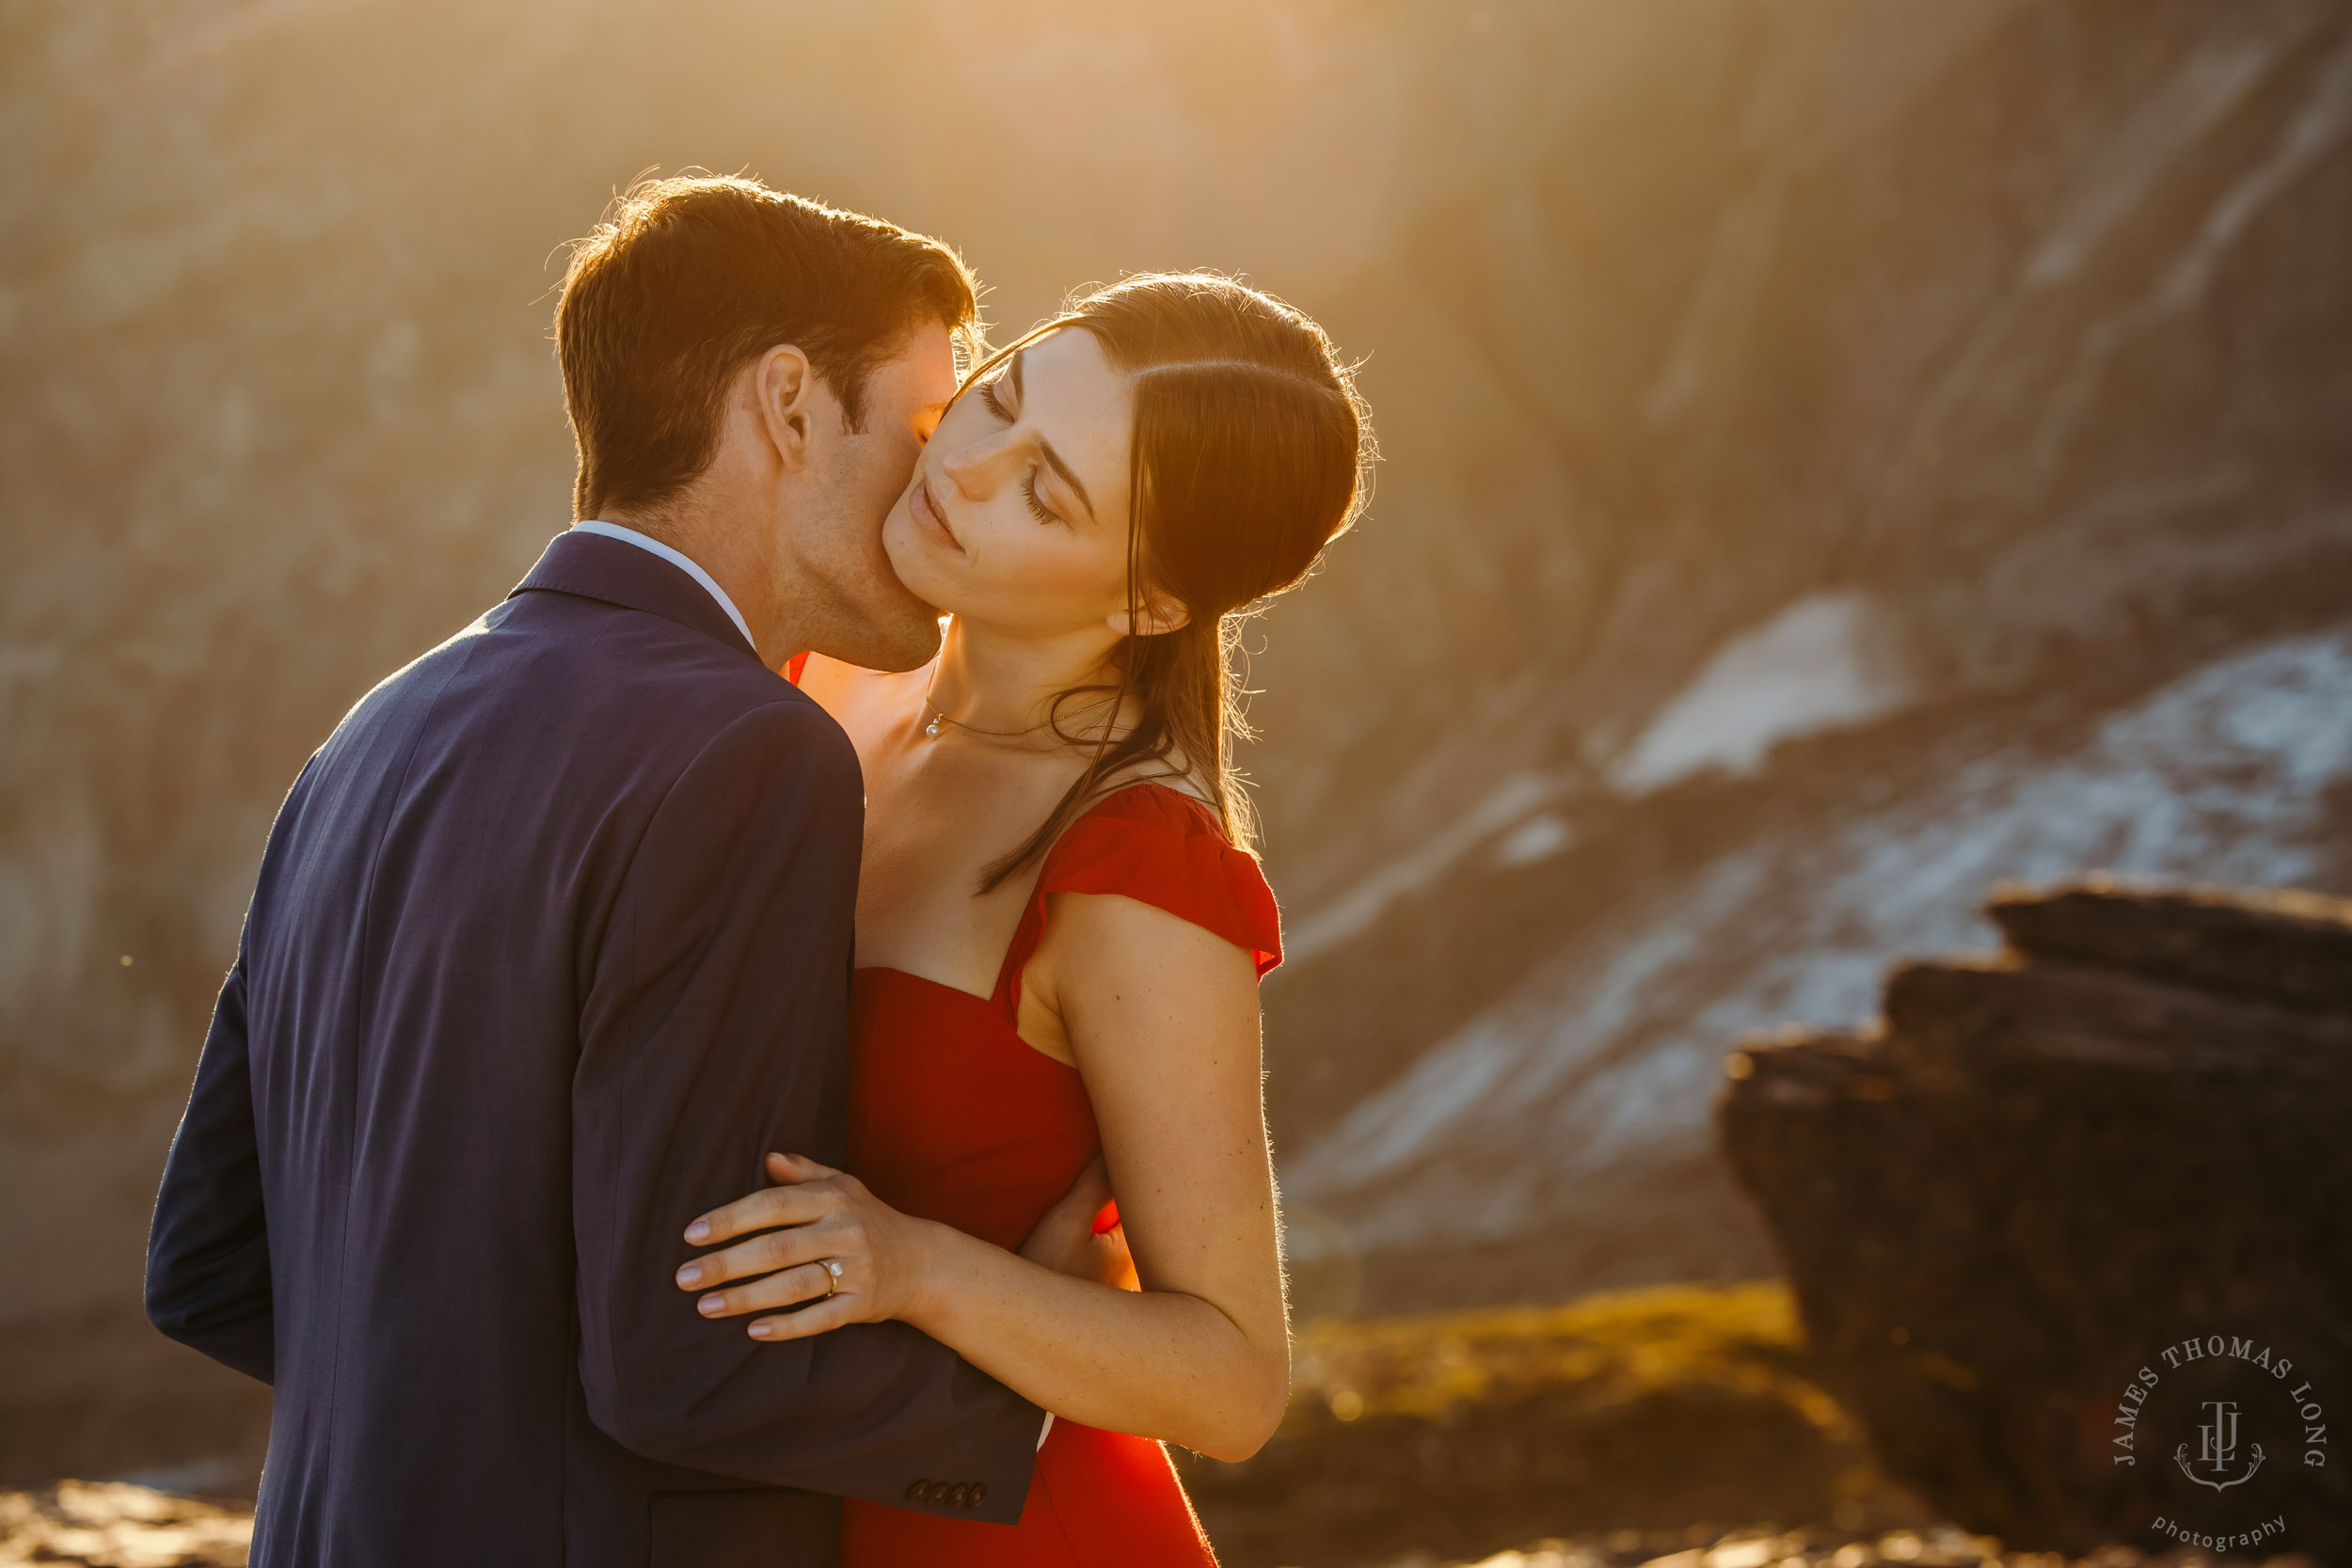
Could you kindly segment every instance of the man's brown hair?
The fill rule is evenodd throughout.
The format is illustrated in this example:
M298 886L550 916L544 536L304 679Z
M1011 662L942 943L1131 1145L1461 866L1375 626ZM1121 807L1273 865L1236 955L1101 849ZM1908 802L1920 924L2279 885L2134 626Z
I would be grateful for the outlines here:
M968 353L978 341L975 278L947 245L879 219L834 209L743 178L696 175L641 182L619 198L599 227L574 245L556 312L557 349L579 458L575 516L660 506L704 472L716 454L728 388L746 365L777 344L797 345L841 404L851 430L863 428L866 386L873 371L898 351L909 330L936 318Z

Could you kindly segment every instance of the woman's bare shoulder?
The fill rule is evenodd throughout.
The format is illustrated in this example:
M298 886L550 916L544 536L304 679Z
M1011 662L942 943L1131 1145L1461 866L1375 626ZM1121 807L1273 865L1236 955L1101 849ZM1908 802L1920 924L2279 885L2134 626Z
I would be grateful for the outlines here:
M861 682L872 676L873 673L812 651L806 657L796 683L802 690L830 709L835 697L846 694Z
M1180 762L1158 763L1123 770L1102 781L1086 803L1089 808L1126 789L1146 784L1161 787L1186 798L1216 815L1218 804L1208 782L1195 771L1186 768Z

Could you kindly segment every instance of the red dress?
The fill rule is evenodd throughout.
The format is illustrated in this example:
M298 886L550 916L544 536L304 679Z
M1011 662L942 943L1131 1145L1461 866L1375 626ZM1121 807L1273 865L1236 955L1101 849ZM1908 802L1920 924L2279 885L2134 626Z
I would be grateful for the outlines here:
M853 978L849 1167L891 1205L1013 1250L1100 1150L1100 1134L1079 1072L1029 1047L1016 1033L1020 976L1042 937L1052 893L1120 894L1168 911L1254 953L1261 976L1280 959L1276 903L1253 857L1227 843L1213 814L1190 797L1156 784L1139 784L1111 794L1071 825L1046 857L990 999L892 969L860 968ZM1160 1443L1057 1419L1042 1448L1020 1523L1010 1528L852 1500L846 1503L843 1568L1214 1568L1215 1558Z

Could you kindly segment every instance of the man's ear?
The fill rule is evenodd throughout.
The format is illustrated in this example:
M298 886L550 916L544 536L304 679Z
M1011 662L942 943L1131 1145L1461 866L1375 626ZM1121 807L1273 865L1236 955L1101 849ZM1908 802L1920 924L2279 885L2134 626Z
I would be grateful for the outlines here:
M750 391L760 426L787 471L801 472L808 463L811 417L817 398L817 377L805 354L793 345L784 344L770 349L755 361L749 372Z
M1190 623L1190 612L1181 602L1167 594L1155 592L1145 594L1139 614L1133 615L1124 608L1113 612L1106 620L1113 630L1122 636L1132 635L1157 636L1180 629Z

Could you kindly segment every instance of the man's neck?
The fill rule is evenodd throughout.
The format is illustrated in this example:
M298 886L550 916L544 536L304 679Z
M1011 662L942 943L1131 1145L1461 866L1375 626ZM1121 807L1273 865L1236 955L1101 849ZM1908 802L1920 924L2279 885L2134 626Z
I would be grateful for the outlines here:
M773 574L763 539L749 520L723 516L706 508L686 507L653 513L607 510L601 519L642 532L688 557L710 576L745 620L760 660L771 668L781 668L799 648L792 645L784 607L777 602Z

